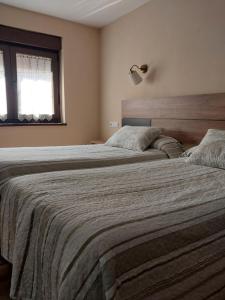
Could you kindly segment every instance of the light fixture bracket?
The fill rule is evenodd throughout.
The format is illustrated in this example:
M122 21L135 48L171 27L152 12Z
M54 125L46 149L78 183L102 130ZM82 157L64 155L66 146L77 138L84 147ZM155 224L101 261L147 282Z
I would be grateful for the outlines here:
M148 65L146 64L144 64L139 67L139 68L142 72L143 73L147 73L148 69Z

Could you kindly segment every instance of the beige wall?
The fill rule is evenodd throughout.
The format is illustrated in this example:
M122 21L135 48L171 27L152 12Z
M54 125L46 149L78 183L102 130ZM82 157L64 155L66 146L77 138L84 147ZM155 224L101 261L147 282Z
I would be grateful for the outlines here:
M86 143L99 136L99 107L100 75L99 77L100 34L99 30L85 26L55 18L14 8L0 4L0 24L7 25L34 31L57 35L62 37L63 45L62 59L64 66L65 113L67 126L10 127L0 127L0 147L15 146L61 145Z
M121 100L129 98L140 98L218 92L225 92L225 0L152 0L147 4L103 29L101 33L101 46L100 42L100 32L96 29L55 18L14 8L0 4L0 24L62 36L63 40L63 50L62 57L64 73L64 101L67 126L19 127L0 127L0 147L16 146L60 145L85 143L100 136L107 138L114 130L109 128L109 121L121 120ZM139 64L147 63L151 66L152 70L143 83L137 86L132 85L128 77L129 67L134 63ZM100 100L100 68L101 70L101 104Z
M107 125L110 120L121 120L121 99L140 98L218 92L225 92L225 0L151 0L149 3L102 30L101 48L102 52L102 60L101 111L101 134L105 139L114 131ZM140 64L146 63L152 66L153 72L144 82L137 86L132 85L127 75L130 67L133 63Z

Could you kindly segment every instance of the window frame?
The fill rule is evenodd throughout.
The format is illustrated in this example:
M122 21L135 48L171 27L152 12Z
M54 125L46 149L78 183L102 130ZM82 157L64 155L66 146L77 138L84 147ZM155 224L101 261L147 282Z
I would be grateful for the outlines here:
M9 53L7 50L8 50L8 46L4 43L0 42L0 51L4 52L3 53L4 73L5 71L5 81L6 87L5 85L6 91L7 108L7 112L8 114L11 105L10 100L11 98L12 100L12 94L13 90L11 85L10 87L10 80L7 79L11 78L11 70L10 65L11 65ZM2 122L4 122L0 120L0 124Z
M45 125L62 124L61 117L60 85L60 47L54 45L55 49L50 49L49 44L51 41L51 37L55 42L54 37L39 33L35 33L18 29L7 27L0 25L0 49L3 53L3 58L5 74L6 84L7 110L7 120L0 120L0 125ZM17 82L17 75L16 54L18 53L51 58L53 77L53 84L54 106L54 114L52 120L26 120L20 121L18 118L18 105ZM2 28L10 29L14 34L14 30L16 32L22 33L23 37L27 37L27 34L36 39L34 43L34 38L29 40L36 45L34 46L26 45L19 41L19 43L4 41L1 40L1 32ZM47 46L49 47L37 47L38 43L38 38L42 37L42 44L43 42L43 36L48 43ZM5 33L4 29L2 33Z

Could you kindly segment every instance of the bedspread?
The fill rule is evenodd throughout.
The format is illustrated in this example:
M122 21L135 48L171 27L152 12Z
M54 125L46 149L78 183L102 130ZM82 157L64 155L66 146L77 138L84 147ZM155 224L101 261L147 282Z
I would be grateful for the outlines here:
M102 145L78 145L76 146L66 146L44 147L29 147L7 148L0 148L0 188L9 179L15 176L29 174L54 171L76 169L99 167L145 161L149 161L168 158L165 152L155 149L150 149L144 152L140 152L119 148Z
M1 213L1 243L3 256L13 263L11 294L12 299L55 300L89 299L93 300L112 299L188 300L217 299L225 300L225 171L206 167L196 166L185 163L184 159L177 159L85 170L64 171L22 176L11 179L4 187L2 192Z

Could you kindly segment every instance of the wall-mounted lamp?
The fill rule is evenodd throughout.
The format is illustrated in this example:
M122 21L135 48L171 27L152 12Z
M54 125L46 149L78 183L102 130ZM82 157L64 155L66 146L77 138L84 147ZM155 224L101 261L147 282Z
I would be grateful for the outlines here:
M148 70L148 65L146 64L142 65L140 67L136 65L134 65L130 68L129 75L135 85L136 85L143 81L143 78L139 75L138 71L142 72L143 74L147 72ZM136 69L138 70L135 70Z

